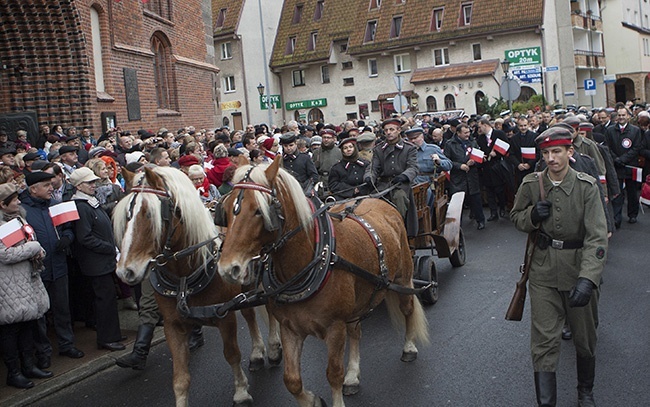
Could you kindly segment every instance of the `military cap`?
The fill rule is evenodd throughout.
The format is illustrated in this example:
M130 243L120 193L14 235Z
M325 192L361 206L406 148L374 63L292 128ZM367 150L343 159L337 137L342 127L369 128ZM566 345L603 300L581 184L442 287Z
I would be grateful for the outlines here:
M574 133L576 129L572 126L568 124L563 121L556 124L554 126L560 127L572 133L572 134Z
M407 138L415 138L419 136L420 134L424 134L424 129L420 127L414 127L406 131L405 132Z
M60 156L61 155L67 153L74 152L78 152L78 148L77 148L73 146L63 145L65 146L60 147L58 151Z
M296 141L297 137L295 133L293 132L287 132L289 133L284 133L280 138L280 144L284 145L286 144L290 144Z
M593 131L594 126L592 123L588 122L583 122L579 124L578 129L580 131Z
M348 134L354 132L358 133L357 134L361 131L360 130L358 127L354 127L348 130Z
M55 177L55 175L41 171L33 171L26 175L25 179L26 181L27 186L31 186L37 183L44 181L49 180Z
M323 128L320 132L319 134L322 136L325 134L328 134L333 136L336 137L336 133L333 129L329 128Z
M37 153L28 153L23 156L23 161L34 161L40 158L40 155Z
M399 127L402 125L401 120L398 118L390 118L386 120L385 120L381 123L381 127L384 128L386 125L391 124L395 125Z
M574 128L577 128L581 121L580 120L577 116L571 115L569 116L567 116L563 121L563 123L565 123L569 125Z
M376 140L376 138L375 134L371 131L366 131L357 136L357 142L361 143L366 142L371 142Z
M566 126L560 125L554 125L539 135L535 140L539 148L543 149L556 146L571 146L572 144L573 133Z

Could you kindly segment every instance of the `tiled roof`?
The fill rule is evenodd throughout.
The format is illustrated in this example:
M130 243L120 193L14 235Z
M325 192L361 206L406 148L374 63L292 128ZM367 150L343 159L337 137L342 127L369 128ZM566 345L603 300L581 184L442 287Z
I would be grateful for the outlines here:
M399 3L395 0L383 0L380 9L370 9L371 0L326 0L323 19L319 22L312 21L317 0L285 0L271 63L272 67L278 67L325 60L329 57L331 40L348 38L348 53L352 55L375 53L398 48L483 35L530 29L543 23L544 0L407 0L403 3ZM430 31L433 9L444 7L444 14L440 31ZM469 26L459 26L461 11L461 4L472 3L472 18ZM369 43L364 43L367 23L372 20L378 21L375 40ZM397 16L402 16L402 28L399 38L390 38L392 19ZM310 33L318 30L319 40L315 51L306 51ZM294 11L297 4L303 4L302 23L292 24ZM293 54L285 55L287 42L292 35L296 37L296 46Z
M347 39L357 21L356 16L349 14L354 8L354 0L325 0L322 18L318 21L314 21L317 0L285 0L277 33L271 63L274 68L308 62L328 60L330 54L331 42L340 39ZM293 23L295 9L298 4L303 4L302 16L300 23ZM286 54L287 44L290 37L296 37L296 46L293 54ZM317 32L318 37L314 51L308 51L308 43L313 32Z
M494 74L498 67L500 62L498 59L476 62L472 62L436 67L427 67L414 70L410 83L416 84L461 78L469 78Z
M213 31L214 35L222 35L235 33L238 27L241 12L245 0L212 0L212 15ZM217 20L222 9L226 9L225 18L223 24L220 28L215 27Z

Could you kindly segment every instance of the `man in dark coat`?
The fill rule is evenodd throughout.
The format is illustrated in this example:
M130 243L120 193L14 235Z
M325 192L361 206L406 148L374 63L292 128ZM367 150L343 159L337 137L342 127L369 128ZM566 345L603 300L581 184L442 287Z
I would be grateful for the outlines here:
M500 130L493 129L488 119L482 118L478 124L478 136L476 141L480 148L485 154L486 159L483 165L480 169L481 183L487 192L488 204L491 214L486 221L491 221L498 220L499 217L506 217L505 209L506 205L505 186L514 184L510 170L510 165L505 159L508 154L510 147L507 136Z
M283 150L283 167L297 179L307 194L319 180L319 175L309 155L297 152L297 134L290 132L283 134L280 138Z
M536 134L529 130L528 120L524 117L520 117L517 121L517 125L518 131L509 140L511 145L511 149L509 159L514 168L515 179L514 180L516 189L521 184L521 180L528 174L533 173L539 155L537 150L537 146L535 142Z
M59 354L65 356L73 358L81 358L85 354L74 346L75 340L72 325L69 302L69 284L66 254L74 237L70 224L65 224L54 227L48 209L51 204L52 180L55 176L46 172L36 171L26 175L27 188L20 196L21 203L26 212L26 220L32 226L38 240L47 253L43 261L45 270L40 274L49 296L55 331L57 338ZM47 325L44 317L39 322L39 331L35 336L37 362L38 368L47 369L51 363L52 347L47 335Z
M459 125L455 136L447 142L445 149L445 155L451 160L453 165L450 175L450 194L462 191L466 193L466 199L469 204L470 210L474 218L477 222L477 229L481 230L485 228L485 217L483 212L478 169L479 164L470 157L471 148L479 149L476 141L470 140L470 129L466 124Z
M642 147L642 135L640 129L636 126L629 124L630 115L625 107L620 107L617 112L617 124L611 126L606 130L605 137L606 145L608 146L616 168L617 175L621 189L621 194L613 198L612 203L614 211L614 219L616 228L620 227L622 220L622 210L625 198L623 191L625 191L628 199L627 212L629 223L636 223L639 210L639 184L636 180L632 178L632 171L631 167L638 167L638 161L639 153Z

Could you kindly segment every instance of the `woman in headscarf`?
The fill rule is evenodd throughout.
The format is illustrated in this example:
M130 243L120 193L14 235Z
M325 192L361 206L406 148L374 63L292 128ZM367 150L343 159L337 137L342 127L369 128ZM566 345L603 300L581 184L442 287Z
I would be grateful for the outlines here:
M329 192L338 200L367 194L370 190L363 180L365 171L370 164L367 160L360 158L356 143L356 138L351 137L342 140L339 146L342 153L342 159L337 163L333 165L330 171L328 181Z

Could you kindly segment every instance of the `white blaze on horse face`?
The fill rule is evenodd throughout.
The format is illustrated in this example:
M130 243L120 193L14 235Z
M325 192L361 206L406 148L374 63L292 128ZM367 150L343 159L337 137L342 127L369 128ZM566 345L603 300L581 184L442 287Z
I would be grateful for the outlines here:
M122 240L121 254L117 266L116 273L121 280L128 284L133 285L142 281L144 277L148 263L150 259L133 259L130 251L133 243L134 236L135 220L133 219L128 221L126 230ZM141 210L142 204L142 200L135 198L136 202L131 213L136 214Z

